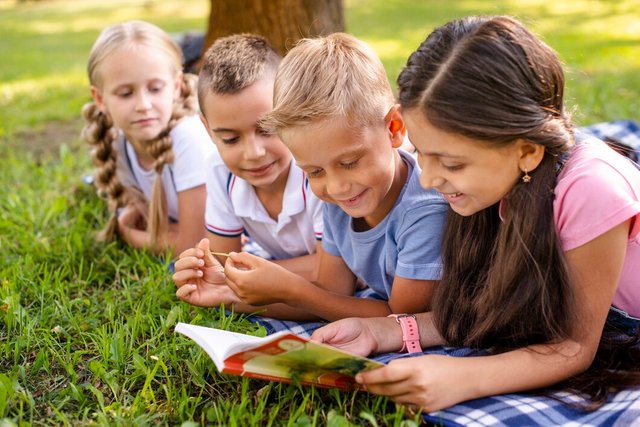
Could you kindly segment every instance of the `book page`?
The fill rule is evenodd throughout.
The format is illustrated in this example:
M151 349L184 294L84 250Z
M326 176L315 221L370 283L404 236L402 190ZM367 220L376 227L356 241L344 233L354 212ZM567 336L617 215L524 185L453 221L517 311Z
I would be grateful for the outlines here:
M179 322L175 327L175 331L185 335L193 340L204 349L213 361L219 371L222 372L224 367L224 359L234 353L257 346L271 339L274 339L277 334L267 337L257 337L218 329L195 325L188 324Z

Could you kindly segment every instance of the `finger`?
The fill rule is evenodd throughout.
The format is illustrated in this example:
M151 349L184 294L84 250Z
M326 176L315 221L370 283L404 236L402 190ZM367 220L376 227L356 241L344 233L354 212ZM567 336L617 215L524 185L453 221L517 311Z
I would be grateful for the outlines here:
M330 324L317 329L311 334L310 340L321 343L326 343L330 344L335 337L339 329L335 324Z
M180 287L188 282L201 278L203 274L201 270L186 269L184 270L176 271L172 277L175 284Z
M202 256L201 251L196 247L192 248L189 248L183 251L179 256L179 258L188 257L198 257L198 254L200 254L200 258Z
M205 263L203 259L193 256L189 256L178 259L174 264L175 271L179 271L189 269L199 269L203 267Z
M393 401L397 403L405 406L405 411L412 416L414 416L418 413L422 412L423 408L418 401L419 399L419 395L415 391L411 391L406 393L394 396L389 396Z
M210 247L210 243L207 238L203 238L198 244L197 247L202 253L202 257L204 261L205 268L216 267L221 266L221 264L218 260L212 253Z
M243 274L244 274L251 269L248 266L240 262L234 261L231 257L237 254L232 252L228 258L224 265L224 272L226 277L232 281L238 281ZM234 282L234 286L238 287L237 286Z
M368 383L363 384L368 392L375 394L387 396L395 401L399 403L415 403L411 400L406 399L415 399L416 392L408 381L403 380L403 381L379 383L372 384ZM399 398L405 399L400 402Z
M240 290L236 283L229 277L228 272L229 272L225 267L225 281L228 287L237 295Z
M232 266L238 269L252 269L256 268L263 259L252 254L245 252L239 252L241 253L234 252L230 252L228 259L225 266L231 261Z
M390 363L390 364L380 368L369 371L359 373L356 380L360 383L366 384L368 389L371 386L376 386L382 384L388 384L395 383L407 380L411 375L411 369L404 369L403 364L397 364L403 360L397 360Z
M185 285L178 288L176 292L176 296L180 299L185 301L188 302L190 301L191 294L197 290L197 286L193 284L185 284Z
M250 295L247 294L246 289L244 289L232 280L230 280L227 275L225 279L228 287L233 293L238 300L243 303L252 304L248 299Z

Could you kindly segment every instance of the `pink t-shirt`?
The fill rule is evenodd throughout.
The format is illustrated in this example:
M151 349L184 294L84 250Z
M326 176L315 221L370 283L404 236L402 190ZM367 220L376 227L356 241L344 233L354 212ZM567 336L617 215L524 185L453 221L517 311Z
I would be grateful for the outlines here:
M577 145L559 175L555 190L554 215L556 226L564 252L585 244L625 221L631 218L631 229L622 274L613 301L614 306L640 319L640 171L629 161L616 153L604 143L596 139L589 139Z

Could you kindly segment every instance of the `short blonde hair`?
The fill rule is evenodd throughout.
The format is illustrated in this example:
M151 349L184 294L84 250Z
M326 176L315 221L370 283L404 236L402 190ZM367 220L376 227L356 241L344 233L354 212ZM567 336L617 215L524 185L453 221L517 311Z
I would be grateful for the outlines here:
M287 128L303 126L332 117L344 117L351 126L370 125L382 122L389 109L394 105L394 97L383 64L373 50L365 43L350 35L343 33L334 33L325 37L302 39L294 48L289 51L279 66L276 76L274 91L274 109L262 122L262 126L278 133Z
M283 57L274 49L264 37L251 34L238 34L217 39L205 52L199 75L198 94L201 109L203 112L203 100L208 93L225 94L232 94L238 92L254 83L267 75L274 78L277 67Z

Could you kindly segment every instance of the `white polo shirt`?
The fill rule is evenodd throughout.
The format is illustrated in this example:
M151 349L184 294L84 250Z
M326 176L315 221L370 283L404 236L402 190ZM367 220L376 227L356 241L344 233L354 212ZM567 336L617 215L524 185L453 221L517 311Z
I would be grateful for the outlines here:
M169 217L174 221L178 221L178 193L202 185L206 183L207 173L217 151L198 115L193 115L184 118L170 131L174 156L173 164L165 166L161 175L165 192ZM118 174L123 185L136 187L141 190L147 200L151 199L153 185L156 178L156 173L153 169L147 170L140 166L136 153L132 145L127 142L122 133L114 145L117 152L117 162Z
M257 196L254 187L246 181L232 174L217 154L207 180L207 199L205 217L207 230L214 234L226 237L234 237L246 233L275 259L284 259L301 256L315 252L316 241L322 239L323 226L322 215L322 202L313 194L303 171L291 162L283 199L283 206L276 222L271 218Z

